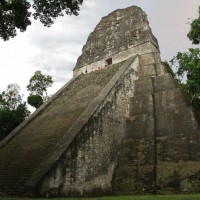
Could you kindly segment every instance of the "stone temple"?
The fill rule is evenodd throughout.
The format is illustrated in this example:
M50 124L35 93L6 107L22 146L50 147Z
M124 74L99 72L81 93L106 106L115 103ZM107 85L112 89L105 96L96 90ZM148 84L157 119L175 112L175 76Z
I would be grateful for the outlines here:
M166 67L161 61L158 43L151 30L145 13L139 7L133 6L128 8L117 10L104 17L89 36L87 41L82 50L82 54L78 59L74 71L74 77L49 100L37 110L24 122L0 143L0 193L8 195L57 196L93 196L109 194L166 193L173 192L187 193L194 192L200 192L200 122L199 114L191 105L186 95L182 93L169 73L167 73Z

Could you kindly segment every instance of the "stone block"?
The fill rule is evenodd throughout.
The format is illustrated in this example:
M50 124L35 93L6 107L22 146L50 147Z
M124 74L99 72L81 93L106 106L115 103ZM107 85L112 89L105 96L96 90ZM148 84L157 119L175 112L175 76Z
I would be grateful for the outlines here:
M159 64L155 64L155 67L157 76L163 75L163 74L167 73L167 72L164 65L161 63L157 63Z
M151 64L153 65L143 65L145 66L142 65L139 67L138 76L142 76L140 77L145 76L156 76L156 74L155 65Z
M159 52L155 53L157 52L154 53L155 63L161 63L160 53Z
M157 187L159 194L180 193L198 193L199 189L199 175L200 163L198 162L188 161L184 161L172 162L174 161L169 162L165 162L159 161L157 167Z
M153 137L155 129L154 121L154 117L151 115L137 115L139 116L134 116L130 117L127 121L127 137L134 138L132 139L143 138L149 138Z
M172 75L168 73L160 76L155 77L151 78L153 79L153 83L154 93L162 91L167 90L175 89L177 87L175 82L172 76L170 76Z
M157 185L161 194L163 194L167 191L176 192L198 192L199 188L199 177L200 161L199 163L200 155L199 151L200 145L200 132L195 132L197 133L192 133L188 135L184 134L167 136L157 138L157 161L158 159L157 166Z
M190 135L184 134L179 134L161 137L157 137L157 157L159 161L165 162L192 161L199 161L200 157L200 151L199 153L200 143L200 132L195 132L193 133L188 134Z
M134 95L148 94L152 94L153 92L153 87L151 77L143 77L135 81L135 88Z
M155 64L155 62L154 53L147 53L149 54L144 54L139 56L140 64L140 66L151 65L151 64Z
M155 108L155 112L157 113L161 112L165 112L167 111L176 109L190 106L190 104L189 100L186 100L185 96L183 94L180 90L179 88L177 88L170 90L166 90L156 93L154 93Z
M166 111L167 112L158 113L155 115L156 125L156 135L159 136L164 136L178 134L189 134L198 130L199 129L199 125L192 107L186 107L183 109L178 109Z
M152 138L141 139L137 139L125 138L122 145L119 158L119 162L117 167L115 171L115 174L113 178L113 188L115 193L120 192L128 194L133 193L144 193L153 191L155 177L154 168L155 157L154 156L155 147Z
M133 166L126 165L125 166L123 162L120 167L116 169L116 174L118 174L114 177L113 184L113 190L114 194L141 194L152 193L154 189L155 178L154 167L153 165L137 166L131 167Z
M129 115L131 116L145 114L150 114L152 115L154 111L153 106L153 99L151 94L146 94L148 95L143 94L145 95L137 95L131 98L130 100L129 111Z

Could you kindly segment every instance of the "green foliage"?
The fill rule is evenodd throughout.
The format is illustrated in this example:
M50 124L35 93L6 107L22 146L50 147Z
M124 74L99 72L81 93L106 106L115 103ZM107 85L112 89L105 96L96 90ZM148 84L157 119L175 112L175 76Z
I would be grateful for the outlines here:
M192 21L190 30L188 34L187 33L188 38L192 41L193 44L199 44L200 42L200 6L199 9L199 17L196 19Z
M28 96L27 102L29 102L27 103L34 107L37 108L38 108L43 104L43 100L41 96L39 95L32 95Z
M170 73L174 79L176 79L176 75L170 65L167 61L163 62L162 63L165 67L168 73Z
M192 48L188 50L190 51L184 53L178 52L176 56L170 61L173 67L175 67L177 71L176 74L177 79L178 79L183 90L184 90L191 96L191 100L194 106L196 103L196 105L197 109L200 105L197 103L199 103L200 95L200 49L196 48L197 49L192 49Z
M16 36L16 28L20 30L22 32L26 30L27 26L31 24L30 20L31 12L27 10L31 7L30 3L25 0L9 0L11 1L5 0L1 0L0 3L0 37L4 39L4 40L8 40L8 39L13 37Z
M1 103L0 112L0 140L1 140L5 137L15 128L22 122L23 122L26 117L29 116L30 113L27 108L26 103L22 102L22 99L20 94L19 93L20 89L18 85L16 84L9 84L7 88L0 96L0 105Z
M33 15L35 19L40 19L40 20L44 25L49 27L50 26L53 24L53 19L54 19L59 16L63 16L65 11L66 14L74 15L78 15L79 7L80 4L82 4L83 0L53 0L55 1L47 0L42 0L44 1L38 0L34 0L33 8L35 9L35 13Z
M7 106L10 110L14 110L17 109L18 105L22 103L22 99L20 94L19 93L20 91L20 87L16 84L9 84L6 90L2 92L1 97L1 101L0 101L3 105Z
M52 86L53 82L52 77L48 75L42 74L41 71L36 71L29 81L29 83L27 86L28 91L30 91L30 93L27 100L30 105L36 108L39 108L43 103L45 101L48 99L47 89Z
M53 20L57 18L59 16L63 16L64 14L65 13L71 15L78 15L79 7L82 4L83 0L42 0L1 0L0 3L0 36L3 40L7 40L16 36L17 32L16 30L18 29L22 32L27 30L26 29L31 23L30 19L32 15L35 19L39 19L44 25L45 26L50 27L54 22ZM34 12L30 12L29 8L31 7L33 11Z
M29 81L29 83L27 87L28 91L30 91L30 95L29 96L35 95L43 97L42 98L44 102L48 97L47 92L47 88L52 86L53 83L52 78L51 76L42 74L41 71L36 71ZM37 99L40 101L38 97ZM36 98L35 99L36 101Z
M173 76L177 82L180 88L188 94L190 95L191 101L194 107L195 106L199 111L200 109L200 49L198 48L192 49L194 48L190 48L188 52L178 52L176 56L170 61L171 65L171 68L175 68L176 70L175 76ZM199 44L200 42L200 6L199 9L199 17L192 22L191 24L191 28L187 36L191 40L193 44Z
M1 106L5 105L5 100L3 98L2 94L0 94L0 105L3 105Z

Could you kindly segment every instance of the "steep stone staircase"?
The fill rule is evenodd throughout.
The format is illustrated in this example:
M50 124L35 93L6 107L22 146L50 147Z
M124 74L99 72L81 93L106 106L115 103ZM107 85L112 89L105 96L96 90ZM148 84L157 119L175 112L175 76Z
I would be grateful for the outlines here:
M47 156L74 122L80 115L90 104L90 103L106 85L122 65L122 63L117 64L103 70L93 72L85 75L81 75L70 83L70 87L68 86L59 92L56 97L49 101L47 106L31 120L26 124L8 141L0 147L0 193L11 194L24 194L24 184L31 176L36 169L40 166Z

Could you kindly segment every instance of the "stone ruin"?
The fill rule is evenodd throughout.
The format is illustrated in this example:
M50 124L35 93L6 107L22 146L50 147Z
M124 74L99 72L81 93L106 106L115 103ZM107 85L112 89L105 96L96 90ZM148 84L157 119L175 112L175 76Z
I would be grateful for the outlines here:
M80 56L74 69L74 77L65 85L49 100L37 110L0 143L0 193L6 195L57 196L95 196L111 194L166 193L173 192L187 193L200 191L200 147L199 114L191 105L188 99L177 86L171 75L167 71L165 66L161 61L158 43L151 30L145 13L139 7L133 6L128 8L117 10L104 17L89 36Z

